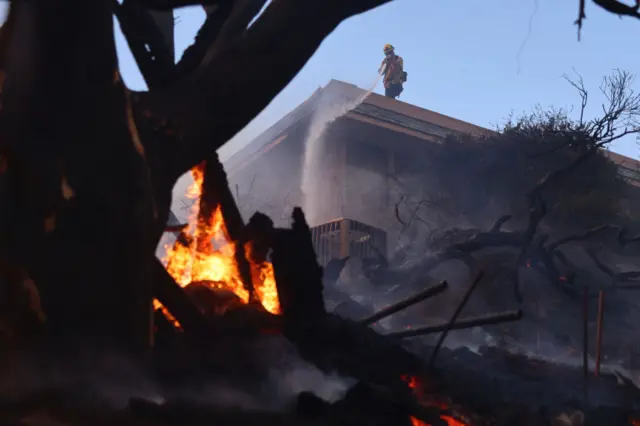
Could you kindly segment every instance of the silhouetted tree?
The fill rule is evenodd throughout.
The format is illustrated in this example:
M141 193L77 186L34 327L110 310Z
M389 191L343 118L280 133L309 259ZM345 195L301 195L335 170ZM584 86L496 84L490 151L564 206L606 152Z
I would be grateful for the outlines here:
M12 2L8 18L0 33L0 78L2 93L0 116L0 279L17 292L29 294L30 306L41 306L46 316L35 316L51 333L63 336L92 336L101 341L116 340L128 347L144 345L150 336L149 318L154 285L162 279L154 253L168 217L172 188L181 175L210 156L261 111L297 73L324 40L343 20L390 1L386 0L312 1L276 0L249 26L268 0L222 0L205 2L211 8L206 22L194 45L176 67L155 24L146 14L146 9L171 9L203 2L128 0L121 4L114 0L53 0L42 2ZM113 13L117 14L151 90L143 93L130 92L119 77L113 30Z

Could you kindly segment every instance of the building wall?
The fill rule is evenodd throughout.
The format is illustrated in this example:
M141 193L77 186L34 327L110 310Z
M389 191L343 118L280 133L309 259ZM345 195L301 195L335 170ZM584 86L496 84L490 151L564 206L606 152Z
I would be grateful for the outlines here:
M428 154L427 143L412 136L377 127L358 120L343 118L336 121L325 131L321 139L308 142L316 144L312 150L313 156L305 161L305 153L307 141L306 122L301 124L276 137L266 145L262 152L255 160L230 170L229 179L232 190L237 197L241 211L246 221L258 210L270 216L278 226L288 226L291 211L294 206L302 206L311 227L342 217L353 219L384 230L388 234L389 250L393 250L402 228L396 217L395 207L401 197L410 190L414 193L421 186L407 181L422 165L419 160Z
M401 234L406 231L396 215L396 207L408 196L415 200L423 197L426 182L422 179L416 179L416 171L422 171L424 164L421 160L428 157L430 150L437 146L409 135L375 127L357 120L344 120L340 132L345 153L344 158L345 176L343 189L345 204L343 216L360 221L383 230L387 233L388 249L389 254L393 252L400 240Z

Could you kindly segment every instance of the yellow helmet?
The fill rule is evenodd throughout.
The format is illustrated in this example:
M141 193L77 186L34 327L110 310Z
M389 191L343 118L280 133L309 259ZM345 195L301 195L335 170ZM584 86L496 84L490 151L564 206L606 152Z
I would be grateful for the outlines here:
M383 49L384 52L386 53L390 51L393 51L394 49L394 47L390 44L386 44Z

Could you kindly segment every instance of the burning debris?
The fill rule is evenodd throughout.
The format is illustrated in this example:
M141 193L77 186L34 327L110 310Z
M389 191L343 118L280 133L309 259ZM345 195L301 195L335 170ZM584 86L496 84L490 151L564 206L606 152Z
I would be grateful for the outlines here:
M114 421L138 422L196 424L203 422L286 425L368 424L373 425L404 424L414 426L466 426L526 424L548 425L560 418L573 418L567 407L573 407L576 390L550 392L547 399L537 394L535 401L526 402L527 392L541 392L540 383L548 387L568 370L515 356L496 349L485 350L482 355L442 348L449 331L521 319L523 312L517 311L458 319L474 290L487 280L479 272L448 322L380 335L371 326L384 319L446 291L449 283L443 281L358 320L345 319L326 311L322 293L322 270L318 265L311 241L311 232L300 209L294 209L292 229L275 229L269 219L257 213L248 224L228 216L238 212L232 198L224 198L228 187L220 162L214 157L192 171L194 181L186 194L195 201L186 226L181 227L175 243L167 246L163 264L154 268L156 353L155 378L167 390L167 402L159 403L133 398L125 411L104 416ZM264 381L270 368L270 351L255 352L259 339L287 339L295 348L299 358L325 372L351 378L356 382L339 401L328 402L305 390L277 413L235 407L190 402L188 398L170 398L174 390L219 381L252 388ZM34 410L58 421L77 422L75 410L60 415L59 401L47 399L44 407L41 400L7 404L9 418L22 422ZM637 390L618 386L604 373L590 383L590 393L606 392L625 398L640 396ZM434 347L412 338L440 332ZM565 377L581 389L583 383L578 370ZM587 410L581 416L596 419L603 409ZM519 383L535 371L534 384ZM517 366L518 373L500 370L506 365ZM241 262L245 261L250 274L242 274ZM523 387L523 391L505 391L508 387ZM213 184L209 173L217 174Z
M252 296L243 281L236 258L237 250L236 241L232 240L223 217L221 205L216 206L211 215L201 214L200 210L207 208L201 203L194 203L189 216L186 228L182 230L174 245L165 247L166 252L163 262L172 278L184 288L195 282L210 289L214 293L223 290L229 291L245 304L249 303ZM256 257L252 242L244 242L244 253L250 265L252 287L256 298L269 313L278 314L280 310L272 263ZM186 197L193 200L201 198L203 188L205 164L201 164L192 170L193 182L187 190Z

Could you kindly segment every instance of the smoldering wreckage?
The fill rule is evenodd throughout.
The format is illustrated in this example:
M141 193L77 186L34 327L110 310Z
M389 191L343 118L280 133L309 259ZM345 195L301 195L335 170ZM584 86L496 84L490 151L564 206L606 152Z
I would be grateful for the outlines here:
M245 224L214 151L267 104L340 21L386 1L354 1L317 7L311 2L274 1L248 32L246 28L265 1L209 2L213 8L195 43L175 66L146 7L165 9L190 3L147 1L70 1L14 2L0 36L3 69L1 186L2 206L2 365L0 415L1 424L88 424L451 425L635 424L633 408L640 391L627 378L538 361L497 348L448 350L443 344L452 330L519 320L520 310L465 318L463 308L488 278L476 270L458 306L444 323L387 333L376 324L416 304L447 291L448 282L432 283L416 280L414 294L402 298L388 290L388 307L355 319L338 315L349 301L334 286L345 260L334 259L323 271L316 259L310 229L300 208L293 209L291 229L275 229L270 219L258 212ZM340 398L323 399L320 392L289 390L284 403L266 383L276 365L285 371L298 362L346 379L351 385ZM151 91L147 94L128 92L117 74L111 15L115 13ZM167 224L171 188L179 175L190 169L195 180L187 195L197 199L187 224ZM278 77L268 84L254 73L239 73L241 62L273 66ZM310 39L289 47L282 61L272 39L298 31ZM164 265L151 254L162 232L177 232L176 243L167 249ZM250 103L241 113L211 99L212 92L228 99L234 91ZM530 232L505 236L530 245ZM229 394L260 395L250 403ZM434 258L420 267L423 274L439 260ZM434 342L414 338L432 333L439 337ZM114 396L129 399L125 405L113 403ZM482 235L478 232L466 244L475 244ZM491 232L500 234L501 220Z

